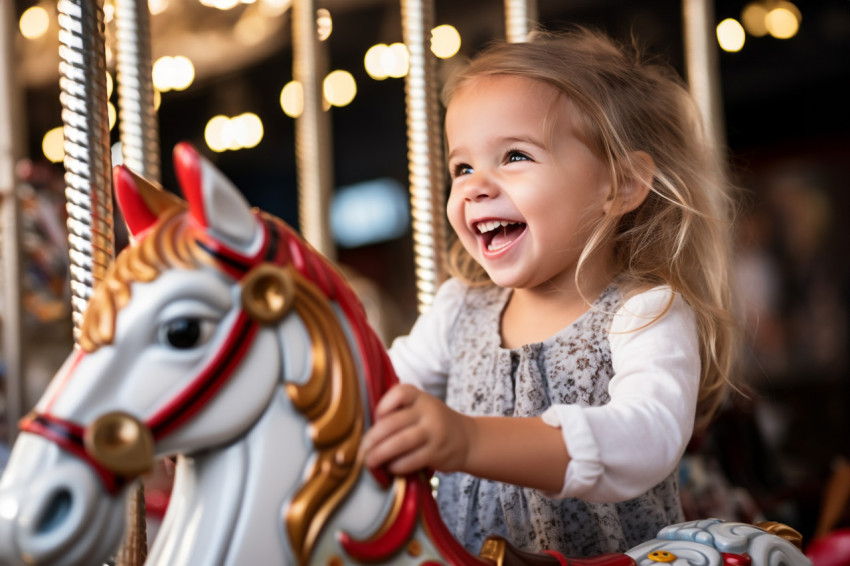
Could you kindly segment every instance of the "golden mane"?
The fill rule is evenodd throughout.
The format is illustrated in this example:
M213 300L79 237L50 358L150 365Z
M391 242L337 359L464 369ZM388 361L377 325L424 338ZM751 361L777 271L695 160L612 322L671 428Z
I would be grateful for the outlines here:
M294 269L296 293L294 308L306 326L312 346L312 370L309 380L301 385L290 383L285 384L287 393L296 409L308 418L310 425L310 435L316 451L316 458L306 480L294 496L285 517L286 528L296 556L301 565L309 563L313 548L327 520L354 485L362 467L359 449L364 427L364 413L355 361L345 333L327 299L318 287Z
M80 330L79 343L83 350L90 353L105 345L111 344L114 339L117 313L130 301L132 282L152 282L164 270L175 267L193 269L210 260L208 254L190 237L183 221L185 210L174 208L165 212L149 234L134 245L129 246L119 254L104 278L96 288L86 308Z
M312 371L305 384L285 383L284 387L295 408L307 418L317 457L304 482L298 489L284 518L286 531L300 564L307 564L325 523L354 485L363 465L358 453L365 422L356 363L344 331L324 292L304 274L292 268L295 291L294 308L306 326L312 343ZM164 271L171 268L195 269L203 265L215 265L215 259L197 243L187 226L183 209L175 208L165 212L149 234L120 253L91 298L85 312L79 342L84 351L89 353L114 342L117 313L130 302L132 282L152 282Z
M91 353L101 347L112 343L115 338L115 323L118 312L130 302L130 284L138 282L147 283L157 278L164 270L176 267L194 269L209 261L209 255L190 237L183 221L185 210L174 208L165 212L149 234L134 245L129 246L120 253L94 292L86 308L80 328L79 342L84 351Z

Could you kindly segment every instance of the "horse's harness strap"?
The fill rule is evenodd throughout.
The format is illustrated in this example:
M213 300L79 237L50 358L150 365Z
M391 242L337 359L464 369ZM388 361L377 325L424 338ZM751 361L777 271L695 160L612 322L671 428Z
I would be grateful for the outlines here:
M159 440L198 413L228 381L248 350L261 324L250 316L240 307L235 321L222 347L211 361L186 388L155 413L143 424L150 430L155 441ZM92 457L84 443L85 426L57 417L47 412L42 413L34 412L21 420L20 427L22 431L39 435L53 441L64 450L82 459L95 470L109 493L116 493L131 479L109 470ZM241 280L256 265L266 262L280 260L279 256L282 252L276 227L260 218L264 233L264 241L260 251L253 257L244 256L219 244L198 240L198 244L219 261L221 268L236 279Z

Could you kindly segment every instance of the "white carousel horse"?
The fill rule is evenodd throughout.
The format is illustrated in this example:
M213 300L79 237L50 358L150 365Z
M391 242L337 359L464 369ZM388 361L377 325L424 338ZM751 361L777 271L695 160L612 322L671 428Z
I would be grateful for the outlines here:
M22 421L20 435L0 483L0 564L87 565L100 563L116 549L122 530L126 487L151 468L155 457L177 455L176 478L169 507L146 564L159 566L336 565L359 563L477 566L524 564L617 566L650 563L784 565L808 564L790 542L745 524L684 525L627 553L583 560L569 559L557 553L518 554L499 538L489 539L479 557L468 553L453 539L441 521L425 474L392 478L382 470L364 469L359 452L362 434L370 424L375 403L396 378L381 343L368 326L362 308L338 272L279 220L250 209L241 194L190 146L181 143L175 150L176 168L188 205L122 168L115 169L116 196L136 242L121 253L89 302L77 345L31 414Z

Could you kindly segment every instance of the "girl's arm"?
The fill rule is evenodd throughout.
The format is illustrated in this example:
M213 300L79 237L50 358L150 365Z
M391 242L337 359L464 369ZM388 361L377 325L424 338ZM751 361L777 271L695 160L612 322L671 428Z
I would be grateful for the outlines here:
M554 492L561 491L569 458L560 431L544 423L541 418L473 417L464 415L449 408L441 401L410 385L400 385L390 390L379 402L376 413L377 422L366 434L363 445L368 466L375 467L388 463L391 473L402 475L428 467L444 471L460 471L483 478Z
M388 353L399 380L404 383L409 383L439 398L445 398L446 377L449 369L450 356L448 343L451 329L460 310L467 288L464 284L455 279L449 279L441 285L428 312L419 316L409 334L395 339Z
M632 297L616 314L609 336L614 374L609 386L610 402L602 406L553 405L543 415L544 421L560 428L572 458L561 489L554 497L575 497L594 502L616 502L633 498L652 488L675 470L692 434L700 381L700 358L697 327L694 314L683 298L666 287L660 287Z
M459 414L437 399L406 385L391 389L378 405L376 424L363 439L367 465L374 467L389 462L389 470L402 475L428 466L443 471L461 471L485 478L540 489L558 497L577 497L591 501L614 502L636 497L663 480L675 469L692 432L699 383L700 365L695 319L688 305L678 295L665 313L672 292L668 289L655 289L628 301L618 314L610 337L614 375L609 387L611 401L604 406L554 405L539 418L472 417ZM663 317L648 325L661 312Z

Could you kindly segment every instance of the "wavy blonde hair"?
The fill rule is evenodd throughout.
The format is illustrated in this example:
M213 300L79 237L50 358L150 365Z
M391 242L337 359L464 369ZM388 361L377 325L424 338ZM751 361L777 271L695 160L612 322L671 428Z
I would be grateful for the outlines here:
M597 225L580 258L576 276L577 284L587 259L613 238L620 285L626 296L664 283L682 295L695 312L699 331L702 368L696 427L705 427L722 402L728 388L735 344L735 326L731 313L730 266L731 251L730 230L732 211L731 185L715 159L693 100L678 74L667 65L645 57L637 47L620 44L599 32L578 28L561 34L535 33L527 43L493 43L447 82L442 96L447 107L457 90L479 77L498 75L518 76L540 81L557 89L571 103L582 140L608 165L613 183L613 198L617 198L626 180L650 178L646 160L632 159L634 152L643 151L655 161L650 192L641 206L622 216L608 215ZM450 273L474 285L491 285L486 274L456 240L451 243L448 258Z

